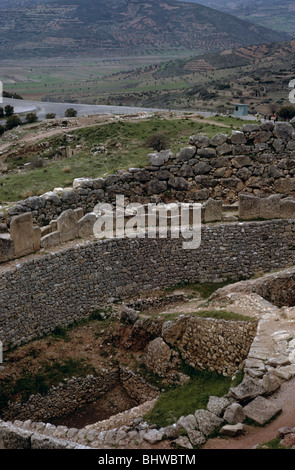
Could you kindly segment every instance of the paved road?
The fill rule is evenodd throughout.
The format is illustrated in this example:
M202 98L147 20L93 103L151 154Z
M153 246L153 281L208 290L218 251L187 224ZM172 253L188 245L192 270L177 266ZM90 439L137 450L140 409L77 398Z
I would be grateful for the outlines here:
M92 105L80 104L64 103L42 102L38 101L22 100L3 98L3 104L0 104L3 108L7 104L13 105L16 113L21 113L36 112L40 120L45 119L46 113L55 113L57 117L63 117L65 112L69 108L73 108L77 110L78 116L101 114L108 114L121 115L136 114L145 112L150 113L158 111L169 111L165 109L143 108L139 107L111 106L103 105ZM201 112L199 113L205 117L210 117L216 113L211 113Z

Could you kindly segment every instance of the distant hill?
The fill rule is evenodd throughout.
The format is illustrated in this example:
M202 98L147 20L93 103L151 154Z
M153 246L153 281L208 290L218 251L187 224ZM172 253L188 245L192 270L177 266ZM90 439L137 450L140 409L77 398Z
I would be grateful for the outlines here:
M168 109L188 109L214 111L224 113L231 108L233 102L243 102L249 105L250 112L259 112L266 114L283 105L289 103L289 96L290 90L289 83L295 76L294 56L295 52L295 40L286 42L248 46L184 59L176 60L119 74L121 86L119 92L111 91L112 81L108 82L109 94L106 85L104 94L97 95L101 101L108 100L109 104L115 104L151 107L159 106ZM115 84L119 76L113 76L112 79Z
M284 34L277 34L270 30L201 5L170 0L161 3L157 0L142 1L138 0L51 0L18 0L13 0L8 9L5 0L0 0L0 59L15 58L61 57L126 55L139 54L160 54L170 52L186 52L190 51L194 54L200 54L255 44L287 39Z
M220 11L229 13L238 17L263 26L270 28L279 32L287 32L291 37L295 38L295 5L294 0L281 0L274 2L271 0L222 0L178 0L181 1L188 1L192 3L201 4L216 9Z

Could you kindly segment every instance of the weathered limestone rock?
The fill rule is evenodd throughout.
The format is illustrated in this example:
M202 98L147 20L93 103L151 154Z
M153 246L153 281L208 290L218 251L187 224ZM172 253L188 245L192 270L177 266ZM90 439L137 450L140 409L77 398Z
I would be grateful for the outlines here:
M230 389L230 394L237 400L241 402L248 401L264 393L264 391L261 380L257 380L248 376L246 376L243 380L237 387L231 388Z
M144 358L144 362L147 368L161 376L165 376L170 366L171 352L172 352L169 346L164 342L162 338L157 338L148 344L147 351Z
M290 365L290 362L288 357L283 355L279 356L277 356L269 359L267 362L268 365L275 367L281 367L286 365Z
M183 148L177 153L176 158L177 159L181 161L186 161L194 157L194 156L196 152L196 148L192 146L187 147Z
M261 198L260 203L260 217L265 219L269 219L276 218L281 216L280 211L280 204L281 196L279 195L272 195L266 198Z
M41 246L41 231L40 227L33 227L33 236L34 234L33 241L33 247L34 251L36 251L40 250Z
M232 425L243 422L245 418L244 411L243 413L243 408L240 404L236 403L233 403L226 408L226 409L223 417L225 421Z
M167 185L166 181L160 181L156 179L154 179L147 183L147 191L148 195L161 194L161 193L166 191L167 187Z
M227 142L228 137L227 134L218 133L220 134L216 134L211 140L211 145L218 147Z
M151 429L143 435L143 439L150 443L150 444L154 444L162 440L163 436L163 433L155 429Z
M282 409L276 405L262 396L259 396L244 407L244 412L246 417L254 421L260 425L263 425L276 416Z
M93 228L95 223L97 219L97 217L95 213L88 213L78 221L78 236L82 238L85 238L93 235Z
M234 437L241 435L245 433L245 429L243 424L241 423L237 423L239 424L229 425L231 424L223 426L220 431L220 434L225 436Z
M0 262L4 262L9 260L13 258L14 256L14 246L13 241L10 235L11 234L0 234Z
M279 388L281 384L281 382L278 377L277 377L273 374L265 374L262 379L262 385L264 389L265 393L265 395L267 395L271 394Z
M222 425L223 421L223 419L218 417L214 414L206 410L198 410L195 412L195 416L197 423L197 427L203 434L207 436L214 432L214 431Z
M294 449L295 447L295 433L290 433L286 435L285 435L283 439L280 441L280 445L284 447Z
M188 437L184 436L182 436L180 437L174 441L173 442L177 448L184 449L193 449L193 447Z
M57 219L57 231L59 232L60 236L60 242L62 243L67 241L72 240L78 237L78 223L77 225L78 219L77 214L74 210L70 209L67 209L69 210L63 212Z
M284 122L277 122L275 124L273 132L276 137L284 140L288 140L288 139L292 138L292 134L294 133L294 129L292 125L290 123Z
M173 158L173 153L170 151L172 150L162 150L161 152L149 154L148 157L150 165L155 166L160 166L165 165L163 164L167 162L170 161L168 160Z
M93 180L92 180L88 178L77 178L73 180L73 189L86 188L93 188Z
M204 204L204 222L206 222L221 221L222 217L223 203L219 200L215 200L211 198Z
M221 397L210 396L209 399L207 406L207 410L215 415L220 417L223 413L224 411L230 404L229 400L223 397L219 398Z
M260 198L258 197L253 196L244 194L240 194L242 195L239 195L239 217L242 219L248 220L252 219L256 219L260 217Z
M41 238L41 248L47 248L58 245L60 242L60 232L56 231L53 232L48 234Z
M34 238L33 221L33 217L32 213L26 213L21 215L13 217L11 221L10 228L10 234L13 241L14 247L14 256L16 257L23 256L30 253L34 252Z
M206 438L202 432L195 430L193 430L188 432L188 436L189 440L193 446L197 447L200 446L206 442Z
M192 135L189 139L189 144L192 145L193 145L198 148L208 147L210 144L210 139L206 136L196 135Z
M178 425L180 424L175 423L174 424L160 429L161 432L163 432L163 438L172 439L176 439L178 438L180 434L181 426Z
M240 131L232 131L232 135L231 135L230 139L233 144L245 144L247 141L244 133Z
M285 218L291 219L295 218L295 201L290 199L282 199L280 202L280 206L279 210L280 214L280 217Z
M201 148L197 151L197 155L204 158L214 158L216 155L216 150L213 148Z
M273 185L273 190L277 193L289 195L295 191L295 178L280 178L275 181Z
M179 318L176 322L172 321L168 321L163 324L162 331L163 340L171 346L176 346L183 335L184 331L185 331L188 319L183 317Z
M122 311L121 314L121 322L125 323L134 324L136 321L138 317L138 312L135 310L131 308L129 308L125 306Z
M6 450L13 449L11 450L20 449L31 449L31 440L32 432L22 430L4 423L1 423L0 428L0 449L8 449Z
M177 422L177 425L184 429L188 432L196 429L197 423L196 419L194 415L190 414L190 415L184 417L183 415Z

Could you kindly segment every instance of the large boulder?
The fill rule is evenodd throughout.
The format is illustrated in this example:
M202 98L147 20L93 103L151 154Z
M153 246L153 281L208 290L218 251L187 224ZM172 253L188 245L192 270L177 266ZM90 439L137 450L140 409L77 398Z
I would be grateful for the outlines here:
M197 410L195 413L195 417L197 421L197 426L198 430L202 432L204 435L208 436L211 434L221 426L223 422L223 419L218 417L214 414L206 410Z
M280 413L281 410L282 409L269 400L261 396L259 396L252 401L244 407L244 412L246 417L250 419L256 423L260 425L264 425L273 418Z
M248 376L246 376L240 384L236 387L230 388L230 393L237 401L242 402L246 402L251 400L264 393L264 389L261 380L257 380Z

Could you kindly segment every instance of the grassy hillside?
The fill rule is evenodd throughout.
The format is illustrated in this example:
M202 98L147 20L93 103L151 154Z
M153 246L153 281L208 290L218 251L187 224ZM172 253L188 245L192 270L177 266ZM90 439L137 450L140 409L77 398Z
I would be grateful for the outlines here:
M46 139L47 145L37 143L22 145L21 141L8 150L5 164L11 172L0 175L0 203L20 200L26 197L40 194L58 187L71 186L74 178L81 177L101 177L120 169L134 167L142 167L148 164L147 155L155 150L147 146L146 141L153 134L160 133L166 137L166 147L177 153L181 147L187 145L189 136L195 133L203 133L211 137L219 132L231 133L231 129L241 127L242 120L217 119L216 123L203 119L196 120L194 116L187 115L182 117L166 117L157 116L135 122L116 122L84 128L71 132L73 136L70 145L75 149L77 145L81 145L81 149L71 157L63 158L58 154L58 150L61 146L68 145L63 131L53 137ZM104 147L106 151L94 152L96 146ZM35 136L36 128L33 132Z
M218 0L188 0L192 3L202 4L215 9L232 14L247 21L270 28L279 32L285 32L289 34L294 38L295 30L295 6L293 0L281 0L278 2L273 2L269 0L235 0L234 2L231 0L224 0L221 2ZM178 0L181 1L189 1L187 0Z
M247 45L285 39L284 35L279 36L269 29L254 25L231 15L211 9L201 5L190 3L182 3L175 0L166 0L165 4L154 0L145 3L139 0L72 0L57 0L53 3L42 0L36 4L25 3L9 8L2 8L0 18L0 58L26 58L47 57L102 56L138 54L161 54L168 51L193 51L197 54Z

